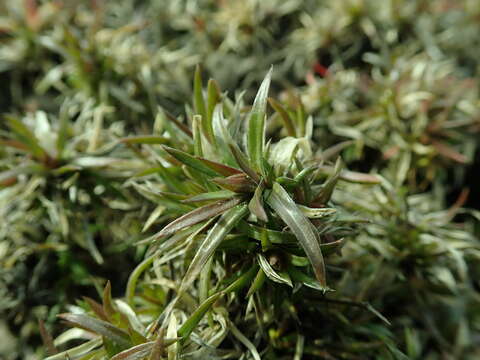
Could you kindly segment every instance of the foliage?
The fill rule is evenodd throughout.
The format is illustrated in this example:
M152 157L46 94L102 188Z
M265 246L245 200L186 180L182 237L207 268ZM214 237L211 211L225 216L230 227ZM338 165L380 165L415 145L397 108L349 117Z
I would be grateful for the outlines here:
M0 157L0 336L1 359L149 359L174 358L291 359L475 359L479 357L479 195L477 183L479 159L479 1L471 0L340 0L261 0L100 1L27 0L0 2ZM202 83L205 73L215 79Z

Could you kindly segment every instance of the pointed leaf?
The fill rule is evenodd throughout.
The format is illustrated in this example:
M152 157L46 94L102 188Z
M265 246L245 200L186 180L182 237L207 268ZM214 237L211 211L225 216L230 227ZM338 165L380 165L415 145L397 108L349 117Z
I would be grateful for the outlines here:
M216 106L220 101L220 89L218 84L215 80L211 79L208 81L207 88L207 117L208 121L207 125L209 126L209 130L213 135L213 126L212 121L214 110Z
M295 203L279 183L274 183L271 193L267 200L268 203L280 217L289 227L296 237L303 248L312 265L316 277L322 286L326 288L326 279L325 266L320 246L316 236L312 228L312 224L298 208Z
M255 182L258 183L260 182L260 178L257 172L250 167L247 158L243 153L238 147L236 144L230 144L229 147L236 161L239 166L243 171L245 173Z
M252 181L250 177L242 173L242 174L233 175L225 178L216 178L212 179L213 182L226 189L238 193L249 193L254 192L256 188L256 184Z
M149 135L141 135L139 136L132 136L120 139L120 142L130 144L164 144L169 142L169 139L166 138L161 136Z
M111 291L111 285L110 281L107 281L107 283L104 289L103 296L103 309L105 314L110 318L116 313L113 303Z
M249 116L248 123L247 142L248 154L255 171L260 171L261 167L265 141L265 129L266 107L269 87L271 80L272 70L271 68L267 75L263 81L255 98L254 103Z
M112 360L144 360L150 353L155 343L154 341L150 341L145 343L134 346L117 354L110 359Z
M257 254L257 259L260 266L263 271L268 278L273 281L279 283L285 284L291 287L293 287L290 277L286 273L282 274L276 272L272 267L268 261L263 254Z
M197 156L203 156L202 139L201 130L202 116L200 115L194 115L192 121L193 136L194 146L194 154Z
M43 360L63 360L68 359L68 357L72 358L72 359L89 353L102 345L102 338L96 338L75 347L46 358Z
M78 314L60 314L57 316L79 327L92 332L96 333L105 337L116 343L121 346L130 346L129 336L126 332L115 326L107 322L90 317L90 316Z
M187 320L178 330L178 335L186 340L191 333L201 320L206 313L210 308L218 299L222 294L220 293L216 293L204 301Z
M330 290L329 289L322 286L316 279L311 277L295 267L296 266L290 266L288 270L288 272L293 280L296 282L298 282L302 283L306 286L311 288L325 292L325 291Z
M220 191L215 191L201 194L191 197L182 201L182 203L186 203L199 202L215 200L220 200L232 198L235 194L234 192L227 190L218 190Z
M333 208L311 208L306 206L300 205L298 205L298 207L305 216L309 218L313 218L316 219L326 217L335 214L337 210Z
M28 128L22 121L12 116L6 115L5 118L9 127L13 131L17 138L19 140L25 144L29 148L31 152L34 157L40 160L44 160L49 157L46 152L40 145L38 140L34 134Z
M243 173L239 170L222 164L217 162L202 158L196 158L199 160L205 165L214 171L218 174L225 176L229 176Z
M42 319L38 319L39 330L43 343L47 350L49 355L53 355L58 353L58 351L54 344L53 338L52 337L50 333L48 332Z
M199 65L197 65L195 70L194 81L194 106L195 112L203 117L206 117L206 108L204 98L202 92L202 84L201 69Z
M180 288L179 293L182 293L188 289L198 276L200 272L209 259L213 254L218 246L227 235L248 212L247 205L242 204L225 212L214 226L209 232L207 236L199 247L185 275Z
M203 221L221 214L242 202L242 198L238 197L235 197L230 199L219 201L215 203L206 205L196 209L182 216L169 224L160 231L157 235L157 237L167 236L180 230L186 227L199 223Z
M323 185L318 195L314 201L316 203L322 204L326 204L330 199L332 195L337 182L340 176L340 173L342 169L342 163L339 157L336 163L333 174L329 177Z
M172 338L176 338L178 337L177 332L177 322L176 318L174 314L171 314L169 323L167 329L167 337ZM178 355L178 345L176 341L175 343L168 347L167 353L168 359L169 360L176 360Z
M258 266L254 265L252 266L251 266L249 270L244 273L240 276L221 292L226 293L235 292L242 289L243 288L251 282L257 272Z
M246 296L247 298L254 294L254 293L262 287L265 281L266 277L266 276L262 268L259 268L256 276L251 285L251 286L248 291Z
M258 219L264 222L268 222L268 217L264 208L263 203L263 195L262 197L264 187L262 182L256 189L254 195L250 201L248 206L251 213L255 215Z
M182 163L209 176L217 176L218 173L207 166L200 160L189 154L184 152L167 146L161 147L170 155Z
M152 350L154 346L155 342L154 341L150 341L132 347L117 354L109 360L143 360L148 357ZM178 342L178 338L166 338L162 339L164 346L171 346L177 342ZM64 360L64 358L61 359Z
M296 132L294 124L288 113L281 103L272 98L268 98L268 102L272 107L280 116L280 117L283 121L285 128L287 132L288 136L296 137Z

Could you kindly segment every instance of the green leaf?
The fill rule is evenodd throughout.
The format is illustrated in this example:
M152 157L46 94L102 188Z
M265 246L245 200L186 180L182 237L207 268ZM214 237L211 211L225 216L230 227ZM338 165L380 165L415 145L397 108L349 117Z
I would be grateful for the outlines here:
M223 293L216 293L204 301L186 321L178 330L178 335L184 339L188 338L188 337L204 316L210 308L218 299Z
M205 103L202 91L202 84L201 69L199 65L197 65L195 70L194 79L194 107L196 114L201 115L203 119L207 116Z
M225 176L229 176L243 173L239 170L223 164L206 159L202 158L196 158L199 160L205 165L209 168L216 172L218 174Z
M207 123L208 129L210 134L213 134L213 122L212 124L213 114L216 106L220 101L220 89L218 84L214 79L209 79L207 87L207 118L208 122Z
M266 107L269 87L271 80L272 70L271 68L267 75L263 81L255 98L254 103L249 115L248 123L247 142L248 154L253 166L254 170L259 171L261 170L262 160L265 143L265 129Z
M107 281L107 283L104 289L103 294L103 309L105 314L110 318L116 313L116 311L114 307L113 302L111 291L111 285L110 281Z
M59 314L58 317L86 330L96 333L105 337L123 347L127 347L131 345L129 339L128 333L117 327L107 322L90 317L90 316L78 314Z
M329 290L322 286L321 286L319 282L315 279L302 272L302 271L298 269L294 266L290 266L288 269L288 272L293 280L297 282L303 283L306 286L317 290L324 291Z
M61 107L60 111L59 122L59 127L57 137L56 145L57 157L62 159L63 152L65 148L65 143L66 145L69 129L69 125L68 110L67 110L69 106L67 102L64 102Z
M248 291L246 296L247 298L254 294L254 293L262 287L266 279L266 276L262 268L259 268L256 276L251 285L251 286Z
M285 232L268 229L251 224L245 221L241 221L237 226L238 230L252 238L262 242L262 233L266 231L269 241L273 243L280 244L297 243L296 238L294 234L289 232Z
M42 161L48 158L48 155L45 150L41 147L37 138L21 121L14 117L9 115L5 115L5 118L9 127L13 131L17 138L19 140L25 144L29 149L34 157Z
M8 186L12 180L16 182L16 177L21 174L38 174L44 172L45 170L43 166L35 164L31 165L18 166L12 169L0 172L0 186Z
M337 210L333 208L311 208L306 206L300 205L298 205L298 207L305 216L309 218L313 218L316 219L326 217L335 214Z
M187 290L198 276L201 271L218 246L226 236L248 212L247 206L244 204L231 209L224 213L215 225L209 232L207 236L199 247L182 281L179 292L180 294Z
M43 360L63 360L68 359L67 355L68 356L73 359L78 357L89 353L97 348L102 345L102 338L96 338L75 347L46 358Z
M167 327L167 337L173 338L177 338L178 334L177 333L177 321L175 315L172 313L170 316L169 323ZM179 346L176 342L175 343L168 347L167 354L168 360L174 360L178 359L178 350Z
M117 354L109 360L142 360L148 357L155 345L155 341L150 341L132 347ZM172 346L174 344L180 339L177 338L162 338L163 344L166 347Z
M197 156L203 156L202 139L201 129L202 117L201 115L194 115L192 121L193 136L194 146L194 154Z
M260 266L263 271L268 278L273 281L278 283L285 284L291 287L293 287L291 280L287 273L277 273L272 267L269 262L265 257L263 254L257 254L257 259Z
M233 322L229 321L228 325L231 332L236 338L248 348L251 353L254 360L261 360L261 358L258 352L258 351L252 342L244 335L243 335Z
M337 182L340 176L340 173L342 169L342 163L340 158L338 158L335 166L333 174L329 177L323 185L319 193L314 201L315 203L324 204L328 203L332 195Z
M257 172L250 167L247 158L243 153L238 147L236 144L230 144L229 147L236 161L239 166L255 183L259 183L260 182L260 178Z
M149 135L142 135L138 136L132 136L120 139L119 141L122 143L135 144L164 144L169 142L169 139L166 138L161 136Z
M220 200L232 198L235 194L234 192L227 190L218 190L220 191L216 191L199 194L184 200L181 202L186 203L201 202L205 201Z
M264 188L263 183L260 183L258 187L256 189L254 195L250 201L248 206L251 213L255 215L258 219L264 222L268 222L268 217L264 208L263 203L263 196L262 198L263 190Z
M218 176L218 173L207 166L200 160L189 154L179 150L166 146L161 146L166 152L177 160L184 164L209 176Z
M146 358L150 353L155 343L154 341L150 341L145 343L134 346L117 354L110 359L112 360L142 360Z
M274 183L271 193L267 200L268 203L288 226L295 235L310 261L314 270L315 275L322 287L326 287L326 277L324 260L319 243L310 222L300 210L285 190L278 183Z
M226 288L222 291L222 293L226 293L235 292L243 288L251 282L255 275L257 271L258 267L256 265L252 265L250 269L241 275Z
M224 164L235 166L236 163L232 153L229 147L232 146L236 146L236 144L232 137L230 132L227 126L226 121L223 116L223 108L222 104L218 104L215 108L212 121L213 123L213 130L215 135L216 147L215 152L219 159L221 159Z
M252 181L250 177L242 173L242 174L233 175L226 178L216 178L212 179L213 182L226 189L238 193L249 193L254 192L256 188L256 184Z
M148 230L159 217L165 212L166 209L167 208L161 205L158 205L154 210L149 216L144 225L142 229L142 233Z
M239 197L235 197L230 199L219 201L215 203L206 205L196 209L178 218L172 222L162 229L157 235L157 237L167 236L180 230L184 228L201 222L208 219L216 216L223 213L227 210L237 205L243 201L243 199Z
M280 116L280 117L283 121L285 128L287 132L288 136L296 137L296 132L294 124L288 113L281 103L272 98L268 98L268 102L272 107Z

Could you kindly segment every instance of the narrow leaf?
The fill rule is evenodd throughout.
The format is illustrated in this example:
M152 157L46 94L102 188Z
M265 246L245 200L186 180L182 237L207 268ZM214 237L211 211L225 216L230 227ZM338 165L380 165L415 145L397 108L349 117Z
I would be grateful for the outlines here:
M90 316L78 314L59 314L58 317L86 330L96 333L105 337L115 342L121 346L130 346L128 334L119 328L107 322L90 317Z
M229 147L236 161L239 166L251 179L257 183L261 182L260 181L260 178L257 172L250 167L247 158L243 153L238 147L236 144L230 144Z
M58 353L58 351L54 344L53 338L52 337L50 333L48 332L42 319L38 319L39 330L43 343L47 349L49 355L53 355Z
M313 202L321 204L326 204L330 199L332 195L337 182L340 176L342 165L340 158L336 162L333 174L326 180L322 187L322 188L317 196Z
M250 269L241 275L226 288L221 292L226 293L227 293L239 291L251 282L257 272L258 266L255 265L250 267Z
M226 189L238 193L249 193L254 192L256 188L256 184L252 181L250 177L242 173L243 174L238 174L234 175L224 178L216 178L212 179L213 182Z
M277 273L272 267L268 261L263 254L257 254L257 259L260 266L263 271L268 278L273 281L278 283L285 284L291 287L293 287L290 277L286 273L282 274Z
M169 139L166 138L161 136L149 135L142 135L138 136L134 136L123 138L119 140L121 143L136 144L164 144L169 142Z
M216 216L223 213L227 210L237 205L242 202L242 198L238 197L235 197L230 199L219 201L215 203L206 205L196 209L180 217L174 221L170 223L160 231L157 235L157 237L167 236L180 230L184 228L201 222L205 220Z
M178 337L177 332L177 322L176 318L174 314L171 314L169 322L167 329L167 337L172 338L176 338ZM178 345L176 341L175 343L168 347L167 353L168 359L169 360L176 360L178 355Z
M251 286L248 291L246 296L247 298L254 294L254 293L262 287L265 281L266 277L266 276L262 268L259 268L256 276L251 285Z
M227 190L218 190L220 191L209 192L200 194L189 198L182 201L182 203L187 203L198 202L216 200L220 200L232 198L235 194L234 192Z
M262 197L264 187L262 182L256 189L254 195L250 201L248 206L250 211L260 220L264 222L268 222L268 217L264 208L263 203L263 195Z
M40 145L38 140L35 136L26 125L23 124L23 122L12 116L6 115L5 118L9 127L15 134L18 140L24 143L30 150L34 157L40 160L45 160L48 156L44 149Z
M76 358L85 354L89 353L93 350L101 346L102 344L102 338L95 338L78 346L46 358L43 360L63 360L68 359L68 357L72 358Z
M111 291L111 285L110 281L107 281L106 285L103 292L103 309L105 314L110 318L116 313L113 303Z
M184 152L167 146L161 147L170 155L180 162L197 170L207 175L212 176L217 176L218 173L207 166L200 160L189 154Z
M229 176L243 173L239 170L226 165L221 164L207 159L201 158L196 158L199 160L205 165L214 171L218 174L225 176Z
M110 359L112 360L142 360L146 358L151 352L155 342L151 341L138 345L134 346L117 354Z
M165 212L166 209L167 208L161 205L158 205L155 209L150 215L144 225L142 229L142 233L148 230L155 221Z
M272 70L271 68L267 75L263 81L255 98L253 106L250 112L248 121L247 142L248 154L255 170L260 172L265 142L265 128L266 108L268 92L271 80Z
M280 116L280 117L283 121L285 128L287 132L288 136L296 137L296 132L294 124L288 113L281 103L272 98L268 98L268 102L272 107Z
M186 340L191 333L201 320L206 313L222 294L223 293L216 293L203 302L187 320L178 330L178 335Z
M306 286L317 290L324 291L328 290L328 289L322 286L316 279L311 277L295 267L296 266L290 266L288 270L288 272L293 280L297 282L303 283Z
M200 115L194 115L192 121L193 136L194 146L194 154L197 156L203 156L202 139L201 130L202 116Z
M161 360L165 349L164 338L163 333L163 329L160 329L160 330L152 348L150 355L148 359L149 360Z
M298 205L298 207L305 216L309 218L313 218L316 219L326 217L332 215L336 213L336 209L330 208L311 208L306 206L300 205Z
M326 287L326 279L325 266L320 246L311 224L305 216L299 209L295 203L284 189L278 183L274 183L271 193L267 200L269 204L286 224L287 224L296 237L303 248L313 267L315 275L317 279L323 287Z
M199 248L192 261L182 281L179 292L180 294L190 287L218 246L226 236L248 212L247 206L243 204L231 209L224 213L216 224L209 232L207 236L199 247Z
M209 127L209 133L213 134L213 127L212 120L214 111L217 104L220 100L220 89L218 84L214 79L209 79L207 86L207 117L208 121L206 125Z

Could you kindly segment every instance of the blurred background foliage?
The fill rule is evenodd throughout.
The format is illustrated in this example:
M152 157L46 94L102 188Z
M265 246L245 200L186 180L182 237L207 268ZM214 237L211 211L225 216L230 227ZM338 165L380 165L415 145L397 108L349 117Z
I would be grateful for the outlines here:
M0 0L0 220L0 335L9 340L0 345L0 357L7 359L37 359L45 356L38 319L44 320L46 329L56 337L66 328L55 316L67 310L92 313L94 306L81 296L97 298L110 279L114 297L123 298L130 274L152 251L148 243L136 243L158 232L181 211L164 213L164 205L150 192L165 191L165 183L186 181L177 163L166 180L152 170L166 155L159 143L192 153L192 145L186 139L195 114L200 114L194 83L195 65L201 64L202 74L217 80L208 84L213 104L221 102L227 119L245 119L256 93L269 68L273 67L266 135L275 142L306 136L310 125L312 154L330 176L338 153L345 164L331 201L362 223L351 231L336 228L333 234L347 238L341 256L328 256L329 285L337 291L327 297L306 287L292 294L285 286L272 282L263 288L265 303L255 305L264 310L265 337L248 329L258 326L258 316L234 297L226 299L199 324L201 330L188 349L198 357L255 358L241 332L268 358L302 358L347 359L475 359L480 356L479 249L480 83L480 2L476 0L277 0L123 1ZM159 263L139 278L139 293L131 312L138 312L139 332L165 309L190 258L185 262ZM92 339L91 333L68 333L55 342L79 345L79 338ZM189 302L175 313L180 325L188 318L197 303ZM219 269L214 279L228 281L232 274L221 269L228 264L217 259L212 267ZM354 183L377 175L382 184L364 186ZM204 349L200 345L203 337L225 352ZM130 328L126 320L111 320L121 328ZM378 318L368 307L380 312L391 325ZM282 305L273 301L280 294L287 299ZM198 288L192 288L192 297L202 299ZM121 302L116 311L131 314Z

